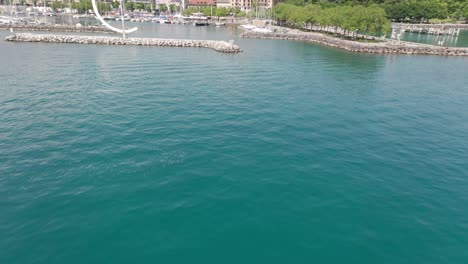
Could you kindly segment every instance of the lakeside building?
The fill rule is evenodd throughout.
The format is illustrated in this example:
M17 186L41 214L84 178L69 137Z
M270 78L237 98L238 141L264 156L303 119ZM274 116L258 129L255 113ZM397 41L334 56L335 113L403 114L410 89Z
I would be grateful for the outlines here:
M16 6L44 6L44 1L47 6L51 6L54 3L61 3L65 6L71 3L79 3L81 0L12 0L12 4ZM171 5L182 6L184 1L185 0L129 0L128 2L147 4L151 4L156 7L164 4L168 7ZM119 0L98 0L99 3L105 3L120 2ZM0 0L0 5L9 5L8 0Z
M49 6L56 2L61 3L65 5L67 5L71 3L78 3L81 1L79 0L12 0L12 4L14 5L21 6L42 6L45 4L44 3ZM9 0L0 0L0 5L10 5ZM100 0L97 2L104 2L111 3L117 0Z
M204 6L213 6L223 8L237 8L243 11L247 11L248 12L252 10L256 7L270 9L280 1L278 0L129 0L129 2L139 3L150 4L156 8L162 5L166 5L168 7L172 5L178 6L183 9L188 6L193 6L197 7ZM44 1L47 6L51 6L55 2L59 2L68 5L73 2L77 3L81 0L12 0L12 5L40 6L44 6ZM104 2L111 3L120 0L99 0L99 2ZM4 3L8 0L0 0Z
M228 8L232 7L232 0L217 0L216 3L216 7L224 8Z
M74 2L79 4L80 0L12 0L12 4L15 5L34 5L39 6L46 2L47 5L52 4L55 2L57 2L65 4L73 3ZM179 4L180 2L176 0L130 0L129 2L141 3L154 4L162 4L168 2L172 4ZM106 2L104 3L120 2L119 0L99 0L97 1L101 3ZM0 5L8 5L10 4L9 0L0 0Z
M174 5L179 6L181 5L181 2L177 0L158 0L155 2L159 5L160 4L165 4L169 7L170 5Z
M217 0L189 0L188 2L188 6L217 6L216 1Z

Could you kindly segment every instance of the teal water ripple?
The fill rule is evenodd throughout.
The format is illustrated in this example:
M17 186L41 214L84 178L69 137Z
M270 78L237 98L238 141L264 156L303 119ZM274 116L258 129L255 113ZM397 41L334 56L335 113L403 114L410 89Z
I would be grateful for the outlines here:
M81 263L85 262L200 263L307 263L311 262L350 263L465 263L468 258L465 247L468 242L467 183L468 128L466 71L467 59L423 56L373 56L349 53L312 44L283 41L238 39L234 29L197 28L173 25L146 25L138 35L232 39L245 50L238 55L220 54L204 49L55 45L0 42L0 259L0 263Z

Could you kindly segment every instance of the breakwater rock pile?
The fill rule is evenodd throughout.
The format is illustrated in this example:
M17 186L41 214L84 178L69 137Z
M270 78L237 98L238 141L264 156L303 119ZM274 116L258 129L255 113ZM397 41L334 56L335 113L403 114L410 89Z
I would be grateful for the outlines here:
M399 41L386 41L375 43L363 43L355 41L347 40L319 33L310 32L296 33L267 33L248 31L241 34L241 37L246 38L273 39L304 41L318 43L342 49L353 52L362 53L385 54L406 54L429 55L452 56L468 56L468 48L464 48L446 47Z
M150 38L128 38L124 39L119 37L97 36L58 35L44 34L18 33L13 35L6 37L6 41L25 42L61 43L84 44L122 45L145 46L174 47L185 47L208 48L221 52L228 53L235 53L242 52L240 48L234 44L223 41L203 40L168 39Z
M101 26L84 26L62 25L57 24L55 25L51 25L29 24L0 24L0 29L6 30L10 30L11 27L13 30L22 31L32 31L55 32L77 32L98 33L115 33L108 28Z

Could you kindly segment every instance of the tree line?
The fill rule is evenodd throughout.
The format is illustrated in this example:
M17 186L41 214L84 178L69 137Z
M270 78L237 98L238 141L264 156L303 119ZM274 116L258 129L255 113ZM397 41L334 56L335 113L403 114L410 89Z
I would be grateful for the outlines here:
M189 7L184 10L183 14L187 16L194 13L201 13L205 16L227 17L228 16L242 17L246 17L247 13L242 11L238 8L230 7L229 8L225 7L205 6L201 6L199 7Z
M358 5L351 6L347 5L343 5L325 6L317 4L308 4L304 6L300 6L284 3L278 3L273 9L276 20L285 23L289 26L298 27L302 28L305 24L318 25L320 30L330 31L330 27L334 29L336 35L339 29L343 30L344 35L351 35L354 37L357 31L373 35L384 35L391 31L391 24L387 17L384 9L377 5L372 5L368 6Z
M426 22L431 19L444 19L451 18L455 20L468 18L468 0L446 0L448 1L440 0L403 0L405 1L391 2L386 2L382 4L386 11L389 18L398 21L410 20L417 21L422 21Z
M298 6L303 6L311 4L315 4L319 5L323 8L328 8L336 6L351 6L360 5L367 6L377 5L386 10L387 18L396 21L427 22L432 19L447 19L449 20L468 19L468 0L286 0L282 2Z
M71 3L71 7L72 9L76 9L79 13L84 13L93 8L90 0L80 0L80 2L75 2ZM66 8L70 8L70 4L66 3L64 3L61 1L54 1L51 6L54 10L56 10ZM112 8L111 4L106 2L98 2L97 5L99 10L106 12L110 11Z
M172 4L168 6L165 4L161 4L154 6L148 3L139 3L131 1L125 0L125 9L130 11L139 10L145 10L149 12L156 10L163 12L169 11L172 13L179 11L179 6ZM75 2L71 3L71 8L76 10L80 13L85 13L92 9L92 5L91 0L80 0L79 2ZM112 3L106 2L102 2L98 1L97 4L100 11L104 12L108 12L114 9L119 7L120 5L119 1L113 1ZM59 1L54 1L51 6L55 10L66 8L70 8L70 4Z

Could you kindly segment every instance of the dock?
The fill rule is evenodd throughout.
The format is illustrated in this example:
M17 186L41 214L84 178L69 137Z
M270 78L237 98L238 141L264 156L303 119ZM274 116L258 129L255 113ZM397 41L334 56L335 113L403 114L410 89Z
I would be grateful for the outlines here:
M357 53L382 54L403 54L426 55L451 56L468 56L468 48L464 48L446 47L415 43L402 41L386 40L380 42L372 43L373 42L366 43L338 38L330 35L312 32L290 33L279 33L273 32L267 33L248 31L242 34L241 37L246 38L271 39L291 40L317 43Z

